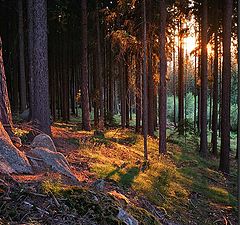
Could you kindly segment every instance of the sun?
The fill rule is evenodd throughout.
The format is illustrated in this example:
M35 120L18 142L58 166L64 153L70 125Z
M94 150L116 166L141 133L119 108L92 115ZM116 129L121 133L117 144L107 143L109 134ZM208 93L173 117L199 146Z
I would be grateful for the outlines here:
M196 47L196 38L192 36L189 36L185 38L184 41L184 47L186 50L188 54L192 54L191 53Z

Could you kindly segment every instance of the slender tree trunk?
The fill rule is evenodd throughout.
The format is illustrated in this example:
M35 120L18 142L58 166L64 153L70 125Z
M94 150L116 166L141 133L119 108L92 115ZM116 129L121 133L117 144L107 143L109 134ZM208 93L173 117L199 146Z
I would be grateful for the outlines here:
M33 69L34 75L34 86L35 90L34 103L33 118L38 123L39 129L48 134L51 134L50 123L50 115L49 96L48 73L48 47L47 24L47 0L35 0L34 3L34 10L33 14L34 20L34 48L33 53L34 59L33 63L34 63Z
M208 152L207 137L207 89L208 85L207 60L207 32L208 26L207 22L208 22L207 18L208 14L207 4L207 0L203 0L202 11L202 19L201 46L201 123L200 144L200 152L201 156L206 157Z
M221 146L220 163L219 168L221 172L230 173L230 161L229 157L230 147L230 104L231 100L230 96L231 84L231 30L232 20L233 4L233 0L226 0L224 1L223 22L223 63L222 86L222 100L221 123Z
M197 52L195 52L194 61L194 89L195 87L194 94L194 132L196 132L197 118ZM195 37L196 39L196 36Z
M152 62L152 39L150 38L149 48L148 55L148 133L150 136L154 136L154 83L153 79Z
M100 114L98 128L101 130L105 129L104 128L104 92L103 87L104 89L103 80L103 70L102 65L103 67L102 61L101 44L100 29L99 12L98 3L97 1L96 17L97 35L97 54L98 60L99 84L99 92Z
M173 119L174 125L176 128L176 63L175 54L176 54L175 50L175 46L172 48L174 48L173 51L173 92L174 108L174 117Z
M127 109L126 104L126 86L124 68L124 64L123 60L121 60L119 66L120 80L121 78L120 82L121 92L120 90L121 100L121 124L122 128L125 128L126 126L126 107Z
M19 62L20 80L19 78L20 84L20 97L21 103L20 108L22 113L27 107L27 103L26 88L25 68L25 58L24 35L24 31L23 12L23 0L18 0L18 20L19 18L18 24L19 42Z
M159 38L160 42L160 51L159 53L161 57L160 58L160 77L159 98L159 152L165 155L167 151L166 146L166 110L167 102L166 81L167 64L166 55L166 23L167 15L166 4L165 0L160 0L160 34Z
M180 31L181 33L179 37L179 55L178 74L178 104L178 120L179 134L182 135L184 134L184 113L184 57L183 38L183 33L181 29ZM180 20L180 27L182 30L182 25Z
M130 122L129 112L130 106L129 107L130 101L129 103L130 99L129 85L128 74L128 67L127 63L126 62L125 66L124 65L125 71L124 77L125 79L125 93L126 93L124 97L125 97L126 105L126 112L125 110L126 116L126 127L129 128ZM127 60L125 61L128 62L128 57L125 59Z
M6 79L4 67L2 52L2 41L0 36L0 121L3 125L8 134L10 135L14 134L12 132L13 125L12 121L12 117L9 99L8 95Z
M211 139L212 147L212 154L215 156L217 156L217 143L218 135L217 137L218 123L218 40L217 29L215 28L215 36L214 43L215 41L214 57L214 69L213 74L214 78L213 85L213 105L212 124L212 141Z
M34 82L33 63L33 58L34 60L33 53L34 46L33 37L33 28L34 24L33 17L33 0L27 0L27 4L28 30L28 68L29 86L29 92L30 106L30 110L29 119L32 119L32 116L34 108L34 86Z
M142 94L141 96L142 91L141 78L142 77L141 74L140 64L138 59L136 59L136 81L135 79L136 86L136 90L137 88L136 93L136 133L139 133L140 131L141 115L141 109L142 107L141 102Z
M87 12L87 0L83 0L81 1L82 11L82 77L81 88L81 92L82 100L81 98L82 104L82 125L84 130L90 131L91 129L90 117L89 104L88 82L89 77L88 76L88 33L87 35L88 29L88 24L87 19L88 21Z
M144 158L146 162L148 159L148 148L147 144L148 126L148 102L147 95L148 97L147 86L147 36L146 25L147 27L146 20L146 0L143 0L143 41L144 48L143 49L144 53L143 66L143 126L144 144Z

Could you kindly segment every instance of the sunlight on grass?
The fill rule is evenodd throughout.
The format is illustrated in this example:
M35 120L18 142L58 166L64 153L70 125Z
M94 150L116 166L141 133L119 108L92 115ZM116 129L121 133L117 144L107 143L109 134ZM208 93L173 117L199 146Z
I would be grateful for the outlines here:
M228 190L225 183L228 182L223 175L217 171L217 165L216 160L206 160L201 158L198 153L198 142L194 136L188 134L187 138L172 135L167 144L168 154L165 156L159 156L158 149L158 139L149 137L148 141L149 167L143 170L144 163L143 156L143 137L129 130L114 129L105 132L105 140L108 144L108 146L103 145L95 147L92 144L80 150L79 154L87 156L91 159L90 166L90 171L95 173L98 178L112 180L116 182L123 188L131 188L138 193L138 195L146 197L152 202L172 215L178 212L182 214L187 218L189 207L193 207L191 197L197 194L203 198L199 203L194 203L208 216L208 209L203 205L213 202L227 206L234 206L236 203L236 199ZM204 217L199 219L204 223Z

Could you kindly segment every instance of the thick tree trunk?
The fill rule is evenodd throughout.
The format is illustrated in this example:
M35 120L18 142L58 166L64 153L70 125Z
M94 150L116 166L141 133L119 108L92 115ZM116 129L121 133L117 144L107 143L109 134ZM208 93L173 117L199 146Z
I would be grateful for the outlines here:
M8 133L10 135L12 135L12 125L13 127L12 121L12 117L9 99L8 95L6 79L4 67L2 52L2 41L0 36L0 121L3 125L5 129Z
M19 42L19 64L20 80L19 78L20 84L20 99L21 105L20 109L22 113L27 107L26 85L25 70L25 56L24 35L24 31L23 12L23 0L18 0L18 20L19 18L18 24Z
M34 42L33 57L34 58L33 62L34 82L34 93L35 91L34 99L33 118L37 123L39 129L48 134L51 134L50 123L50 115L49 96L48 73L48 47L47 24L47 0L34 0L34 5L33 9L34 9L33 15L34 27L33 37Z
M237 141L237 149L236 158L240 159L240 0L238 0L238 120ZM240 167L240 163L239 161L238 170L239 172ZM240 191L239 193L239 197L238 201L240 201ZM239 174L239 181L240 179L240 172ZM239 207L239 211L240 213L240 209ZM239 189L237 190L240 190L240 186Z
M159 98L159 152L165 155L167 151L166 146L166 112L167 102L166 81L167 64L166 53L166 23L167 15L166 4L165 0L160 0L160 34L159 38L160 42L160 51L159 53L161 57L160 58L160 77Z
M208 13L207 4L207 0L203 0L202 11L202 20L201 45L201 123L200 144L200 152L201 156L206 157L208 152L207 137L207 91L208 85L207 60L207 35L208 23L207 25L208 19L207 20Z
M230 161L229 157L230 145L230 104L231 100L230 96L231 84L231 35L233 4L233 0L224 0L223 23L223 63L222 86L222 99L221 122L221 146L220 163L219 168L221 172L230 173Z
M83 0L81 1L82 11L82 78L81 87L82 115L82 125L84 130L90 131L91 129L90 117L89 104L88 84L88 36L87 31L88 33L87 12L87 0Z

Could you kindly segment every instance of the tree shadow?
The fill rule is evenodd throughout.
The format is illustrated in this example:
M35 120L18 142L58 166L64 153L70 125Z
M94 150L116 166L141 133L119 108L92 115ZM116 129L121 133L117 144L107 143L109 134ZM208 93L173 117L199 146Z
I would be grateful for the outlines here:
M121 185L127 188L131 187L134 181L135 177L139 174L140 170L138 167L132 167L130 168L125 172L120 171L127 165L123 165L123 166L117 168L109 173L106 177L106 179L110 179L113 175L117 174L120 178L118 182Z

